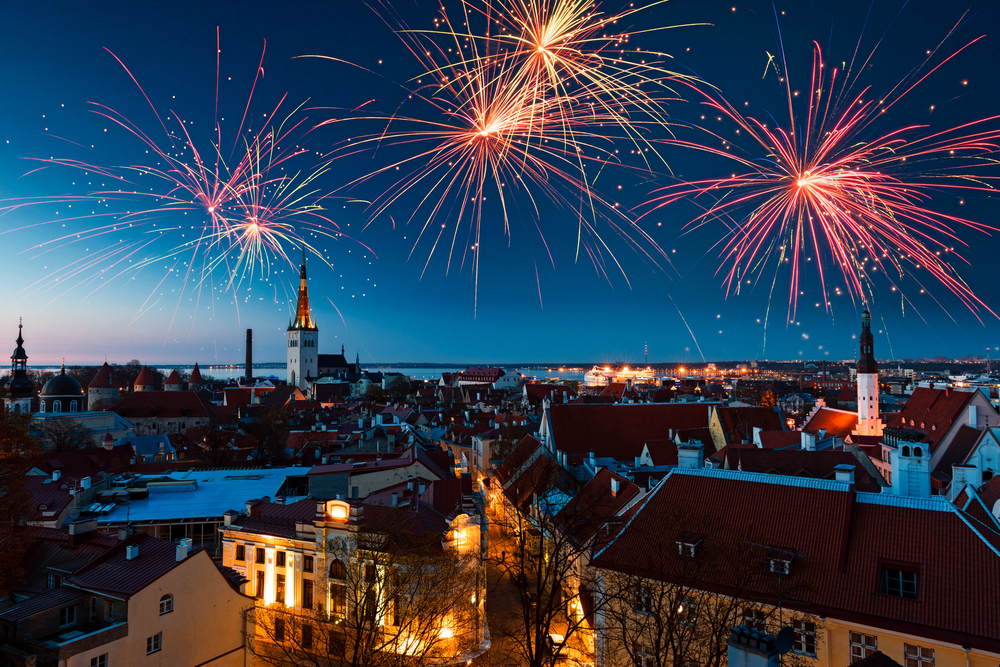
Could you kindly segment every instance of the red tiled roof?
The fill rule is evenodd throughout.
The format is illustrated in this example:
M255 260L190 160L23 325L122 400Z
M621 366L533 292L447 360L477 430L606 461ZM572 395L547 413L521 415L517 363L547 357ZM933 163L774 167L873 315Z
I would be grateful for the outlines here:
M524 390L529 398L541 399L555 395L561 399L563 392L569 397L576 397L577 393L573 388L567 385L540 383L529 383L524 385Z
M573 455L584 455L593 450L596 457L610 457L620 460L629 461L640 455L647 441L668 439L670 429L679 430L708 428L710 408L719 404L702 403L686 404L618 404L611 405L574 403L552 406L550 412L554 447Z
M187 417L192 419L203 418L211 419L214 415L213 407L194 392L188 391L145 391L131 393L111 408L125 419L137 419L153 417L164 418L172 418Z
M196 362L192 371L189 378L189 384L202 384L203 382L199 367L197 362Z
M837 398L837 402L853 402L855 399L854 393L852 391L846 384L842 389Z
M88 596L87 592L67 587L62 587L47 591L42 594L28 599L5 609L0 614L0 618L12 622L25 619L57 606L64 606Z
M603 467L591 480L584 485L573 499L562 508L556 519L578 544L583 544L593 537L605 522L616 515L640 494L638 485ZM617 480L619 488L616 494L612 495L612 480Z
M317 501L310 499L305 499L287 505L270 502L258 502L252 506L251 514L233 521L234 525L242 526L246 532L271 535L281 537L292 537L296 534L295 527L296 523L312 523L315 519Z
M675 470L656 489L615 541L595 557L593 566L665 579L662 558L683 558L669 548L684 530L702 533L706 542L742 552L752 548L779 547L797 554L782 582L785 606L835 618L844 617L859 623L995 650L1000 649L1000 620L993 614L983 614L1000 595L1000 534L970 528L970 516L940 498L923 499L851 492L845 484L725 471ZM906 564L919 570L917 601L882 593L882 564ZM775 581L767 570L766 559L760 562L760 575L743 582L749 586L741 595L751 599L773 600ZM736 568L717 568L704 571L699 587L722 592L731 589ZM934 539L914 539L922 534Z
M986 432L986 429L976 429L963 424L959 428L934 470L952 475L952 464L964 464L967 459Z
M926 435L924 441L929 444L929 449L933 452L947 434L955 421L961 418L963 412L975 396L975 391L957 391L949 387L942 389L917 386L899 413L887 417L886 425L890 427L918 431Z
M92 532L74 536L75 544L70 546L68 531L48 528L34 528L32 531L33 541L26 551L22 560L25 575L17 590L37 594L44 592L47 588L47 568L54 568L66 574L72 574L119 543L116 536Z
M172 541L155 538L140 533L129 537L127 543L138 545L138 556L130 561L126 557L126 545L124 541L103 556L90 563L67 580L68 584L90 590L101 591L119 596L130 597L147 587L175 567L180 564L176 559L176 546ZM188 559L196 556L205 550L198 549L189 554ZM203 557L209 557L206 551Z
M154 386L154 381L153 377L147 366L143 366L134 384L137 386Z
M827 437L836 437L845 438L857 428L858 418L857 413L829 408L822 407L802 426L802 431L815 434L824 429Z
M531 435L527 435L512 449L510 453L495 469L495 476L501 484L505 484L524 464L541 445L539 441Z
M96 375L88 385L88 389L101 389L114 388L113 379L113 374L109 365L106 361Z
M766 407L719 407L718 411L721 424L726 436L726 444L739 444L743 442L752 442L754 426L764 431L784 432L784 425L781 415L774 408Z
M165 386L170 385L178 386L182 385L178 371L174 368L164 383Z
M639 395L637 391L629 386L628 383L618 382L611 382L597 395L602 396L611 396L620 401L624 398L635 400L639 400Z
M512 484L503 491L512 503L523 512L527 509L527 505L531 500L534 494L542 495L554 482L558 468L557 464L546 456L539 456L529 467L520 474Z
M761 447L765 449L773 449L801 444L801 432L795 431L763 431L760 433Z
M989 480L982 485L979 490L979 494L986 507L992 512L997 502L1000 501L1000 475Z
M819 451L783 450L749 448L727 449L726 455L727 461L726 467L733 470L740 469L746 472L755 472L771 474L832 480L836 478L835 466L843 464L855 466L855 483L858 491L877 493L881 492L881 486L862 466L852 453L841 449L834 451L827 450Z

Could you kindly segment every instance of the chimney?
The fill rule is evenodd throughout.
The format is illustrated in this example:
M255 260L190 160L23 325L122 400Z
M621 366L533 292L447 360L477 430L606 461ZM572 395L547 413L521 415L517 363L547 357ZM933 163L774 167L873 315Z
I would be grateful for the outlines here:
M781 655L777 647L776 636L769 634L765 634L740 624L732 629L732 635L727 639L728 651L727 659L729 667L779 667Z
M800 436L801 444L801 449L804 451L815 451L816 439L816 435L808 432L802 431Z
M619 480L614 477L611 481L611 493L613 497L616 497L620 487Z
M972 428L978 428L977 423L977 406L971 403L968 407L968 425Z
M761 427L753 426L753 435L752 444L758 448L762 448L761 431L762 431Z
M52 476L52 480L53 482L58 481L61 477L62 471L58 469L57 469L53 471Z
M426 489L426 484L422 482L419 485L419 495L421 496L425 493Z
M126 546L126 560L133 560L137 558L138 552L138 544L130 544Z
M192 538L185 538L180 540L176 547L176 552L175 557L177 562L180 562L186 559L189 553L192 543Z
M634 457L634 467L637 468L641 466L641 455Z
M930 497L931 491L929 462L930 454L924 443L903 443L890 452L892 492L900 496Z
M81 485L84 490L89 490L91 487L91 479L88 475L88 477L84 477L81 481Z
M233 518L237 516L237 512L233 510L227 510L224 514L224 526L227 527L231 526Z
M285 497L281 496L276 496L274 502L275 504L280 505L284 505L285 503Z
M677 468L695 469L703 467L703 444L699 441L695 441L677 445L678 459Z
M245 502L246 513L247 517L252 515L252 509L254 502L255 501L249 501L249 500Z
M855 480L855 466L848 464L840 464L834 467L836 477L836 481L853 485Z
M398 492L393 491L391 495L391 506L394 507L398 507Z
M252 364L252 329L246 329L246 351L245 374L245 378L250 381L253 377Z

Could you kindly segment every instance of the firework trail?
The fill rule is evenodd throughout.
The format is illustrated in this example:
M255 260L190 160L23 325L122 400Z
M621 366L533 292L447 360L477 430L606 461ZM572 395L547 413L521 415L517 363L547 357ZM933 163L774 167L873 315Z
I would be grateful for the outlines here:
M712 132L712 143L671 139L667 142L722 157L736 168L730 176L680 183L657 190L644 215L682 199L693 201L703 211L687 224L686 231L717 220L729 227L729 233L715 246L720 249L720 269L727 294L739 293L742 285L756 285L771 264L776 272L789 263L788 321L795 321L806 264L815 264L828 312L833 294L842 294L839 287L829 289L834 276L843 280L851 300L868 302L875 274L882 274L896 292L904 276L915 279L924 294L921 274L948 290L976 315L993 311L973 293L945 257L954 253L954 244L967 245L959 236L960 230L993 231L989 225L934 210L929 206L935 195L993 191L983 168L996 166L994 155L1000 135L996 116L935 130L916 124L884 130L886 113L924 79L978 40L973 40L931 65L957 24L917 68L882 96L853 76L854 59L840 68L824 61L819 45L815 43L809 93L799 98L787 74L779 75L788 109L787 126L777 125L746 116L714 92L702 92L705 106L736 124L737 142ZM769 56L768 67L786 63L783 48L780 60ZM870 54L857 69L864 71L872 58Z
M142 163L110 167L64 158L36 160L46 167L65 167L104 177L118 186L89 192L83 195L14 200L0 210L3 215L27 206L77 203L130 205L126 213L98 213L59 218L59 222L83 223L86 228L48 240L26 251L40 254L83 242L106 241L106 246L83 256L26 289L26 293L45 285L64 284L67 291L81 287L94 291L122 276L131 276L145 268L175 260L167 273L184 274L178 305L190 283L196 285L200 302L202 286L217 271L227 276L220 291L233 293L246 281L268 280L277 266L295 266L291 251L303 249L328 264L325 254L309 239L339 239L345 236L323 208L331 199L346 200L321 189L317 181L329 172L329 161L316 161L302 144L308 133L308 118L301 114L302 105L285 113L287 94L263 114L263 128L256 128L251 110L263 68L265 45L232 147L225 147L218 109L219 62L217 56L215 111L211 140L200 143L191 135L191 124L171 109L165 120L133 74L119 58L109 51L141 92L158 123L151 131L109 106L93 102L91 111L125 130L144 151ZM183 259L182 268L177 270L177 259Z
M639 10L604 16L595 4L566 0L482 2L460 2L460 22L454 22L443 7L431 30L408 30L387 4L382 18L395 29L422 70L406 89L410 98L427 105L437 115L433 120L401 114L354 113L327 123L371 121L383 126L379 132L353 139L335 152L337 158L391 148L403 156L354 180L347 188L390 175L395 180L372 203L372 221L407 195L419 198L408 221L421 225L410 256L422 244L429 246L424 273L435 253L447 249L447 270L470 263L477 295L481 240L485 223L502 218L504 235L511 239L511 221L520 218L534 225L550 262L554 263L538 213L543 201L554 204L575 222L578 258L582 251L605 279L609 268L629 277L604 235L606 230L655 265L668 260L658 244L615 204L593 188L598 176L607 165L621 165L614 140L624 138L639 146L651 128L665 125L664 104L672 93L668 83L678 76L662 68L663 53L647 63L643 53L626 48L629 35L621 30L605 36L609 26ZM648 158L648 142L639 153Z

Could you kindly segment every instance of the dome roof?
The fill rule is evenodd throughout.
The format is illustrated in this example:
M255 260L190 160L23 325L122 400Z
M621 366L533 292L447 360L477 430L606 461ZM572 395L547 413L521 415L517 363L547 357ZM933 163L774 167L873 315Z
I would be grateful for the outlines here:
M68 396L75 397L83 394L83 390L79 382L72 377L65 374L65 367L63 366L61 373L47 381L44 385L40 393L40 397L57 397Z

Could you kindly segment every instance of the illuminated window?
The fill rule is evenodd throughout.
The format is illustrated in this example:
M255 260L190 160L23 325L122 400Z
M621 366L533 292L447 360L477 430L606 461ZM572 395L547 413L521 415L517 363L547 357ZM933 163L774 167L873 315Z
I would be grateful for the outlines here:
M330 579L330 614L335 618L341 619L346 617L347 570L343 562L339 560L334 560L330 566L329 581Z

